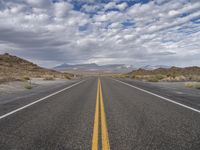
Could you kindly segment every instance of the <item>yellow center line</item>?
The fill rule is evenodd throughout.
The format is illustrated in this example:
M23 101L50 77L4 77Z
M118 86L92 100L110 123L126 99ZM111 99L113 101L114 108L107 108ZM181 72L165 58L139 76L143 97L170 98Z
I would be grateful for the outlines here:
M92 146L92 150L98 150L98 132L99 126L98 128L99 124L99 84L100 86L99 82L101 81L98 80L97 90L96 103L95 113L94 124L93 133Z
M101 132L102 136L101 134L102 142L102 150L110 150L110 147L108 133L106 122L106 117L104 107L102 92L101 82L99 78L98 81L97 89L96 104L95 112L94 123L93 133L92 144L92 150L98 150L98 137L99 131L98 133L99 127L99 102L100 104L100 108L101 124Z
M102 150L110 150L110 147L108 133L106 119L104 107L102 92L101 81L100 84L100 100L101 116L101 125L102 141Z

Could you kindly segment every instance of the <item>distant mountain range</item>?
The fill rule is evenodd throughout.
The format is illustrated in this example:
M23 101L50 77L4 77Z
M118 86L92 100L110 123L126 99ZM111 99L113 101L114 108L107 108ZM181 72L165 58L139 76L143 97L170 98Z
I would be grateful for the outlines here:
M160 68L168 69L172 67L173 66L160 65L145 65L147 66L140 67L140 69L149 70L154 70Z
M88 72L100 72L117 73L124 73L129 72L135 69L132 67L134 66L122 64L112 64L104 65L100 65L93 63L90 64L78 64L72 65L66 64L62 64L53 68L54 69L60 71L71 71L76 72L74 71L81 72L79 71Z
M117 64L99 65L94 63L86 64L78 64L72 65L64 63L64 64L59 65L53 68L54 69L60 71L67 71L74 72L78 71L78 72L82 71L91 72L101 72L118 73L125 73L129 72L133 70L141 69L148 70L152 70L160 68L166 68L166 69L171 67L172 66L158 65L148 65L140 67L141 68L133 67L132 65L118 64Z

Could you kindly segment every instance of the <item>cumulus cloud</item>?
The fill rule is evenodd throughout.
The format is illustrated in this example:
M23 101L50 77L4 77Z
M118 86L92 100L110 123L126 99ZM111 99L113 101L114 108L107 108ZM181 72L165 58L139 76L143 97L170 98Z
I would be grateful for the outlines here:
M120 9L118 10L122 11L128 6L126 2L120 3L122 4L118 4L115 2L111 2L107 3L104 7L105 10L114 9Z
M51 1L49 0L23 0L28 4L30 5L28 6L37 7L44 8L45 7L49 7L51 5Z
M66 2L58 2L60 3L55 3L54 6L54 12L56 17L66 17L68 13L72 10L73 7L74 6Z
M1 0L0 5L0 53L9 52L27 58L43 66L51 67L61 63L90 63L95 62L100 64L111 63L120 63L131 64L138 66L149 64L159 64L185 66L192 65L200 65L200 62L197 56L200 56L200 5L197 0L187 1L159 0L151 1L147 3L143 3L139 0L135 1L114 0L107 3L92 0L88 1L76 0L60 0L56 1L46 0Z

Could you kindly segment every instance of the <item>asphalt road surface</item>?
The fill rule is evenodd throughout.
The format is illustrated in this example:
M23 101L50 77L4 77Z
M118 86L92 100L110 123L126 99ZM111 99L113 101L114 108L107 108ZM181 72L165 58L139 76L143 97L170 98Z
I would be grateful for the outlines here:
M181 102L178 96L176 100L176 94L171 97L167 97L164 91L159 90L159 93L149 86L144 88L139 87L129 82L103 77L99 79L96 77L91 77L66 86L65 88L49 93L45 96L32 100L27 99L23 106L13 107L19 102L12 101L8 104L0 105L0 149L5 150L95 150L99 149L108 150L196 150L200 150L200 113L199 108L195 104L189 105L185 97ZM196 99L197 103L200 99ZM4 108L6 106L6 112Z

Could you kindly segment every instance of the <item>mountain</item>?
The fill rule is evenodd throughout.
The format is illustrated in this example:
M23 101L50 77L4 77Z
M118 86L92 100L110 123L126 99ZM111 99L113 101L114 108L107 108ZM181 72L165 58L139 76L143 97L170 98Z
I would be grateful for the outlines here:
M51 76L57 78L69 78L73 75L72 74L64 73L59 72L54 70L43 68L31 62L24 59L20 58L16 56L11 55L7 53L3 54L0 54L0 80L1 82L6 81L16 80L20 80L26 77L27 78L40 77L42 78L47 76Z
M98 65L94 63L90 63L92 64L80 64L72 65L66 64L62 64L53 68L53 69L62 71L71 70L75 70L80 69L83 70L81 69L88 70L92 69L90 70L98 68Z
M124 73L129 72L134 69L132 66L130 66L122 64L114 64L102 65L98 65L94 63L90 63L92 64L78 64L72 65L66 64L62 64L53 68L54 69L60 71L64 71L77 72L75 71L80 72L100 72L117 73Z
M167 69L171 67L172 66L159 65L145 65L147 66L140 67L140 69L149 70L154 70L160 68L166 68Z

